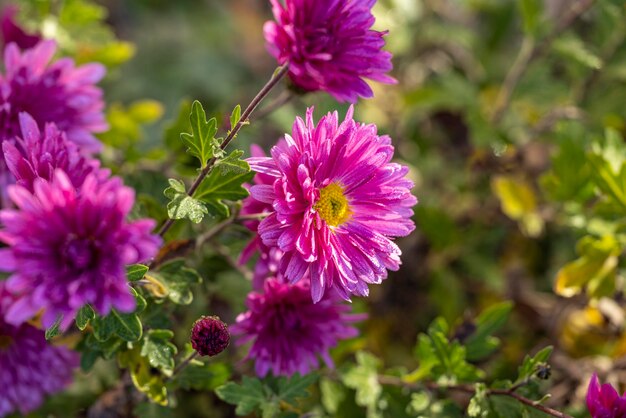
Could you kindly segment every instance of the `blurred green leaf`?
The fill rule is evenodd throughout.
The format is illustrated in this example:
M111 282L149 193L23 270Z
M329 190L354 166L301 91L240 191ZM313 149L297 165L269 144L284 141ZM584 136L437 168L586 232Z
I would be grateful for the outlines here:
M131 282L133 282L141 280L149 270L148 266L141 264L134 264L126 267L126 271L127 279Z
M503 327L508 319L513 306L512 302L503 302L492 306L483 311L478 317L476 323L476 329L464 342L466 349L466 356L468 360L473 361L481 359L489 355L498 347L500 343L499 339L491 335Z
M82 332L86 328L90 320L93 320L95 317L95 312L89 304L86 304L78 311L75 320L77 326Z
M356 353L357 365L352 367L342 375L342 381L348 387L356 390L356 404L367 408L367 414L368 418L378 417L382 416L378 408L378 402L382 392L382 387L378 380L378 369L380 365L380 360L366 352L360 351Z
M518 0L518 4L521 12L523 23L523 28L525 33L531 36L535 36L538 28L543 6L543 0Z
M587 48L581 39L572 35L563 36L555 40L552 45L554 50L563 56L571 59L587 67L597 70L601 68L603 64L601 59Z
M173 338L174 334L171 330L160 329L158 330L150 330L145 334L141 351L141 355L148 358L150 365L160 369L165 372L166 375L170 375L174 368L175 363L174 356L178 351L175 345L168 341Z
M45 332L45 340L49 340L59 335L60 333L60 324L63 318L63 315L58 315L55 321Z
M195 284L201 283L202 279L199 274L195 270L185 266L185 260L181 259L175 259L161 265L157 272L153 272L151 276L155 278L164 286L167 291L167 295L170 300L176 304L187 305L191 303L193 299L193 294L190 287Z

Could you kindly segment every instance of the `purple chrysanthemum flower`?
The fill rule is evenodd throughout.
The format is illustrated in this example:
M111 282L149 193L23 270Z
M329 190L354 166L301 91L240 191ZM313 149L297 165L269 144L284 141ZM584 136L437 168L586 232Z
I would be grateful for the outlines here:
M87 64L76 68L72 59L64 58L49 64L56 49L55 41L41 41L35 46L22 52L14 42L4 48L5 75L0 75L0 143L7 141L12 142L20 132L19 114L25 112L32 116L42 131L47 123L55 123L58 129L66 133L68 139L76 144L82 152L95 152L100 150L101 144L92 134L105 131L108 127L103 113L104 103L101 90L94 85L105 75L105 68L99 64ZM12 176L8 173L4 158L0 158L0 206L7 207L6 194L7 186L13 182Z
M24 29L17 24L15 17L19 10L16 5L9 5L4 8L0 16L0 30L2 34L2 41L3 45L7 45L10 43L16 43L19 48L26 49L35 46L41 39L40 35L26 33Z
M31 49L21 52L16 44L9 44L4 51L5 76L0 77L0 140L11 139L20 132L18 115L22 112L28 112L37 122L41 130L46 122L54 122L58 128L66 133L69 140L76 143L83 151L95 152L100 150L101 144L92 134L105 131L108 127L103 113L104 105L101 89L94 85L104 77L105 67L95 63L75 67L73 60L66 58L60 59L49 65L56 50L55 41L42 41Z
M0 280L0 388L0 418L17 411L24 415L38 408L46 396L61 391L71 383L73 369L79 365L79 358L78 354L66 348L52 346L47 343L44 336L44 332L28 324L22 324L18 326L11 325L4 320L4 314L13 301L13 297L4 289L5 285Z
M6 312L7 323L20 324L44 309L43 324L47 327L51 326L59 315L64 315L61 325L64 329L70 324L78 309L89 302L101 315L106 315L112 307L124 312L133 311L135 304L126 280L125 266L152 258L159 247L160 239L150 233L156 223L149 219L127 222L126 218L134 202L134 190L124 186L119 178L112 178L102 183L94 173L87 176L80 190L76 190L65 173L57 168L51 182L38 178L34 183L34 193L19 185L9 186L9 195L16 208L0 210L0 240L10 247L0 249L0 270L13 273L7 280L7 289L17 295L17 301Z
M249 230L254 232L255 236L243 250L239 260L241 264L248 262L253 255L258 251L259 257L255 265L252 283L254 290L262 290L265 279L269 277L276 276L278 272L279 261L283 254L281 250L275 247L271 248L264 245L257 232L261 220L248 220L243 223ZM273 210L272 205L255 199L250 196L243 200L240 215L244 216L249 215L260 215L264 214L269 215ZM257 173L254 178L254 184L272 185L275 181L275 177L261 173ZM266 157L265 152L257 145L251 145L251 155L255 158L261 158ZM246 185L248 189L251 187Z
M586 398L587 406L592 418L626 418L626 393L620 397L617 391L608 383L600 386L597 375L595 373L590 381Z
M239 315L236 324L231 327L232 334L239 336L237 346L253 341L248 357L255 360L255 371L262 378L270 371L275 375L291 375L297 372L304 374L319 367L318 355L322 358L328 367L334 367L328 350L335 346L338 341L356 336L358 332L350 323L364 319L364 315L353 315L346 313L350 307L331 298L326 298L316 304L312 303L308 286L304 281L295 285L291 285L274 278L265 281L263 293L252 292L248 295L246 303L249 310Z
M391 238L407 235L415 228L411 218L417 200L410 191L414 184L406 178L409 168L389 161L393 158L394 149L388 136L378 136L376 126L359 124L352 119L352 107L341 125L336 112L323 117L316 128L313 121L312 108L307 111L306 123L298 117L293 127L293 137L288 135L271 150L272 158L249 158L252 169L276 178L273 185L256 185L251 188L251 195L259 201L272 204L274 212L260 223L258 230L264 244L270 247L277 247L285 253L281 261L281 271L291 283L296 283L309 272L312 296L316 303L332 287L343 299L349 299L350 294L367 296L369 283L380 283L387 275L387 269L395 270L399 268L401 251Z
M306 91L325 90L340 101L356 102L359 96L366 98L373 97L373 92L363 78L385 83L395 84L396 80L385 74L392 69L391 53L382 50L385 43L383 36L387 33L370 30L375 20L371 12L376 0L285 0L285 6L278 0L271 0L275 22L270 21L265 24L264 31L269 51L281 65L289 62L289 77L297 87Z
M55 169L61 169L65 172L75 188L80 188L89 173L94 173L103 183L110 174L109 170L101 169L98 160L89 159L81 154L76 144L69 141L64 133L58 130L54 123L46 123L43 135L34 119L26 113L20 113L19 117L21 133L14 141L4 141L1 146L8 169L15 178L17 184L22 186L32 192L34 182L38 177L47 180L52 180Z

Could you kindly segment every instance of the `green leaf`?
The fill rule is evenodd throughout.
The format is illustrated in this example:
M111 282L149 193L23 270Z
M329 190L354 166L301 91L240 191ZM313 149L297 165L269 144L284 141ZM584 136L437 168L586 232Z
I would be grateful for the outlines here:
M539 25L539 20L541 16L543 0L519 0L518 3L521 13L523 21L523 28L525 33L532 36L536 34L537 29Z
M171 408L163 406L150 402L144 402L139 404L135 407L133 411L134 415L138 418L174 418L173 410Z
M135 297L136 301L136 310L132 313L121 313L115 309L111 309L111 312L105 317L95 317L91 322L94 329L94 336L100 341L105 341L115 335L126 341L131 342L137 341L142 337L143 331L141 322L137 314L143 311L146 306L146 302L144 298L138 294L132 287L131 291Z
M513 306L512 302L502 302L488 308L479 315L476 322L476 330L464 342L466 349L466 357L470 360L479 360L491 354L499 345L499 340L491 335L503 327L508 319Z
M220 172L224 176L231 174L245 174L251 171L249 164L245 161L240 158L245 153L241 150L233 150L228 156L222 159L218 160L215 166Z
M310 373L302 376L297 373L289 378L281 377L278 382L278 397L283 401L291 404L295 403L297 398L302 398L308 396L307 388L308 388L318 380L319 376L315 373Z
M487 395L487 389L486 384L480 383L476 385L476 390L475 395L471 399L467 409L467 413L469 417L489 418L489 403Z
M45 340L49 340L60 334L60 332L59 327L64 315L58 315L55 321L52 325L52 326L45 330Z
M563 56L571 59L587 67L598 70L602 68L603 64L601 59L587 48L581 39L572 35L566 35L568 36L563 36L553 42L552 47Z
M133 349L120 352L117 357L120 367L129 369L133 383L138 390L144 393L154 402L165 407L168 404L167 391L162 375L153 372L149 363L148 359L140 355L139 347L135 346Z
M238 104L233 110L230 117L231 130L233 129L240 120L241 118L241 106Z
M192 361L188 366L183 369L176 375L175 380L180 388L187 390L211 391L227 382L231 375L231 370L225 363L210 363L206 364L198 361Z
M95 317L95 312L89 304L86 304L78 311L75 320L77 326L81 331L86 328L90 320L93 320Z
M134 264L126 267L126 271L127 279L132 282L138 281L142 279L145 275L149 269L148 266L141 264Z
M207 121L206 113L201 103L197 100L192 103L190 117L190 121L192 129L192 134L186 133L181 133L181 138L186 146L190 154L198 158L201 163L202 169L206 166L209 159L215 157L220 158L223 154L223 150L221 150L219 141L215 137L217 130L217 121L214 117Z
M382 387L378 380L378 368L380 365L380 360L371 354L359 350L356 354L357 365L352 367L342 376L342 380L345 385L350 388L355 389L356 393L356 403L367 408L368 413L368 417L378 416L378 402L382 393Z
M236 415L247 415L260 408L267 403L269 389L265 387L259 379L244 376L241 385L230 381L224 385L217 388L215 392L219 398L228 403L236 405Z
M243 187L244 183L251 181L254 176L254 172L234 172L230 171L225 173L221 170L212 170L210 174L202 182L194 197L205 203L211 215L224 218L229 216L229 208L223 201L230 201L234 202L243 199L249 195L248 190Z
M161 369L166 375L171 375L175 365L174 356L178 351L175 345L170 342L174 335L173 331L160 329L158 330L151 330L147 332L144 338L141 353L142 356L147 357L151 366Z
M186 305L190 304L194 298L190 288L193 284L201 283L202 279L196 271L185 266L185 261L182 259L175 259L161 265L158 271L151 274L152 277L160 282L166 289L168 298L177 304Z
M164 195L170 199L167 205L168 216L172 219L182 219L187 218L196 223L200 223L205 215L209 213L205 205L195 198L188 196L184 183L175 179L168 179L170 186L164 190Z
M524 360L518 371L518 377L516 383L522 382L532 377L537 370L537 366L543 363L547 362L553 350L553 346L547 346L538 352L532 357L527 354Z
M340 405L346 396L346 389L340 384L332 380L327 378L323 378L320 382L320 386L321 398L322 403L327 412L331 414L336 414L338 410Z
M561 296L570 297L580 293L586 285L588 295L594 297L607 296L613 293L615 286L615 278L621 250L620 243L612 236L608 235L600 238L585 236L577 243L577 251L580 257L564 266L558 271L555 286L555 292Z

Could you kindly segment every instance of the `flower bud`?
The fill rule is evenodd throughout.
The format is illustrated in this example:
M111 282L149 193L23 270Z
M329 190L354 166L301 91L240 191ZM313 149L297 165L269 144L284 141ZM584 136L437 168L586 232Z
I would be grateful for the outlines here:
M203 316L194 323L191 336L191 343L193 348L202 356L214 356L225 350L228 346L230 341L230 334L228 330L227 325L216 316Z

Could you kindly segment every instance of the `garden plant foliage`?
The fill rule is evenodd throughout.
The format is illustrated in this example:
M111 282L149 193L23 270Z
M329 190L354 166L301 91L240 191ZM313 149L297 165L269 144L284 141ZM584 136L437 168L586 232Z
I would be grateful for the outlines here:
M0 87L0 416L281 417L455 418L572 417L626 417L624 358L626 348L624 251L626 243L626 3L616 0L243 0L225 2L161 1L26 0L2 5L0 21L3 48Z

